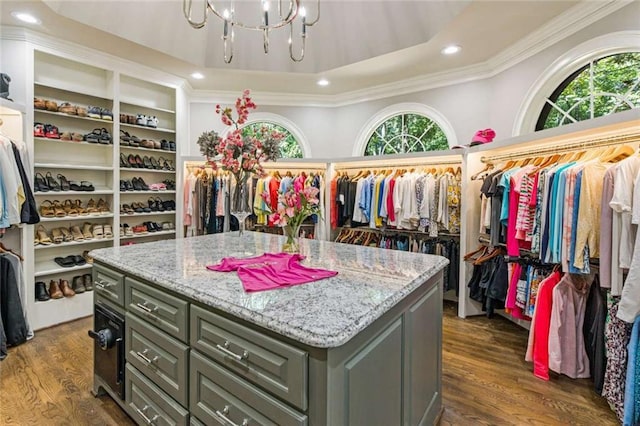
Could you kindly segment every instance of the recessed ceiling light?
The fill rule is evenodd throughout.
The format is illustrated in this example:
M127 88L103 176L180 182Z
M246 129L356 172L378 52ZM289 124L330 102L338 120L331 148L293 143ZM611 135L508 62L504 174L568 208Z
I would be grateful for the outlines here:
M330 83L327 79L323 78L317 81L317 85L322 86L328 86Z
M39 24L41 23L40 19L37 18L30 14L23 12L12 12L11 15L17 19L26 23L33 24Z
M195 72L191 74L191 77L195 79L204 79L204 75L202 73L198 72Z
M445 55L452 55L458 53L461 49L462 48L458 45L451 45L442 49L441 53Z

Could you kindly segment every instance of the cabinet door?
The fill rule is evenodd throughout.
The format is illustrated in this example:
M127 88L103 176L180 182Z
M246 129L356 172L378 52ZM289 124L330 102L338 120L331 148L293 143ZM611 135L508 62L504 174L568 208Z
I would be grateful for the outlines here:
M348 361L344 364L345 394L345 423L351 425L400 425L402 420L402 320L398 319Z
M441 367L442 302L440 290L442 283L441 281L412 306L405 315L404 390L405 418L404 425L433 424L440 411L441 389L440 377Z

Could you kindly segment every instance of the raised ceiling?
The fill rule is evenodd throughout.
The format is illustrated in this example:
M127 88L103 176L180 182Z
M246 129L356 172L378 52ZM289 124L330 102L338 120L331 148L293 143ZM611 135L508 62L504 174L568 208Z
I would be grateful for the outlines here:
M317 94L336 94L361 90L402 80L455 70L485 62L573 7L579 7L579 1L434 1L413 1L391 0L381 1L321 0L321 20L309 30L306 57L302 63L294 63L289 59L287 46L288 30L272 30L269 55L263 54L261 33L236 29L235 55L231 65L222 61L221 22L213 16L205 29L193 30L182 16L182 0L159 1L145 0L123 1L65 0L9 1L1 0L0 21L1 25L22 26L168 72L187 79L194 89L229 90L236 91L250 86L253 90L267 92ZM22 24L11 16L11 11L30 11L43 21L40 27ZM258 9L258 0L236 0L238 14ZM462 52L454 56L442 56L440 50L449 43L463 46ZM331 85L325 88L317 87L314 82L321 77L329 78ZM207 78L193 81L189 75L194 71L201 71ZM193 0L194 6L201 5L200 0Z

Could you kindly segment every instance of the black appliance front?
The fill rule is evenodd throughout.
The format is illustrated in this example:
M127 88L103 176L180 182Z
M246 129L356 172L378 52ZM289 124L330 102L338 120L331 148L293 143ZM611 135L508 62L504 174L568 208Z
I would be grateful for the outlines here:
M109 386L110 390L117 394L123 400L125 396L124 377L125 363L124 340L124 318L104 304L96 304L94 308L94 329L88 332L89 336L94 339L94 372L98 376Z

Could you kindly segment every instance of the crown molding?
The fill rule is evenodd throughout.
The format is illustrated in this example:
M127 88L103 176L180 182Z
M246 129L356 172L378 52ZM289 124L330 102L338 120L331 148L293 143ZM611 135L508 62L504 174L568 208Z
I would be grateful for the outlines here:
M61 40L51 36L24 28L7 26L3 26L0 31L0 37L5 40L22 41L31 44L38 50L54 54L71 60L88 62L95 66L119 72L121 74L132 76L144 75L145 79L161 85L177 88L183 87L184 79L135 62L131 61L72 42Z
M488 60L487 64L492 71L492 77L539 53L556 43L570 36L633 2L633 0L608 0L606 1L584 1L554 18L527 36Z

